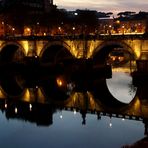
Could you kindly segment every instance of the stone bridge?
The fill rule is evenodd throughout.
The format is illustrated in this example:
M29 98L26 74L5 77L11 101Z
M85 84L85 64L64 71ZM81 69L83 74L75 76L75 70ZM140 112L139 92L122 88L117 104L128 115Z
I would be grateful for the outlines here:
M143 55L147 55L148 51L148 37L145 35L140 35L136 34L138 35L117 35L97 36L91 35L83 36L85 35L63 36L21 36L1 37L0 40L0 61L3 62L18 61L25 57L32 57L41 59L44 62L57 62L57 60L61 60L61 59L74 57L75 58L84 58L88 59L91 58L97 60L101 59L105 60L106 56L115 48L121 48L129 52L135 60L142 59Z

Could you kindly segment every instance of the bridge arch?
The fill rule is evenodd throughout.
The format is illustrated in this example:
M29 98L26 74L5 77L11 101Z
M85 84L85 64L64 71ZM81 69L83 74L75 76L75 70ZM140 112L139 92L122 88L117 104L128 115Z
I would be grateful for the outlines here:
M56 42L49 43L46 45L45 46L41 52L40 52L39 56L42 62L45 63L52 63L56 64L62 60L70 58L74 58L74 57L71 52L70 47L69 45L64 42L60 41L54 41Z
M7 62L16 61L14 62L21 61L23 59L26 54L24 48L21 46L22 45L16 42L5 42L5 44L4 42L0 48L0 61L3 62Z
M97 61L100 62L104 62L111 51L113 51L114 48L122 48L130 54L132 59L136 59L138 58L135 52L134 53L134 49L133 49L127 44L123 42L113 41L106 41L108 42L104 42L97 46L94 51L92 55L92 57L96 63Z

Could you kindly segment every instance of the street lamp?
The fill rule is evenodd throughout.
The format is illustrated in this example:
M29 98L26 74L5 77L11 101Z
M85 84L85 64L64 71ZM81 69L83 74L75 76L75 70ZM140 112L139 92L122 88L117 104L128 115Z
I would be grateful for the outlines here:
M2 35L5 35L5 24L2 20L2 24L1 22L2 26Z
M39 35L40 33L40 25L39 27L40 23L39 22L35 23L37 24L36 33L36 35Z
M73 31L77 28L73 27L73 29L72 27Z
M109 25L109 33L111 36L112 25Z
M125 28L124 24L123 26L122 24L122 34L124 34Z
M60 34L61 34L61 27L59 25L58 29Z
M72 26L73 34L74 36L75 34L75 29L77 28L73 27Z
M27 27L25 27L24 31L24 35L27 36L31 35L31 28Z
M13 26L12 31L12 35L15 35L15 31L14 33L15 29Z

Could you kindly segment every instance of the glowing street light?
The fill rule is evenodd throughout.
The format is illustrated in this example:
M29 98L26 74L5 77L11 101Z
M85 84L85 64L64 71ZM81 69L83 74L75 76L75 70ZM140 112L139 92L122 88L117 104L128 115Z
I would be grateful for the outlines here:
M61 31L61 27L59 25L58 30Z
M74 27L72 27L73 32L76 28Z
M27 27L24 29L24 35L31 35L31 28Z

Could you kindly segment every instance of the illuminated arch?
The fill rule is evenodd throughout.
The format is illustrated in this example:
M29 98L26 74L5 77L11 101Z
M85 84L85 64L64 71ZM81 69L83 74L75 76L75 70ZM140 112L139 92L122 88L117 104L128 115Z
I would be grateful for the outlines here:
M114 48L118 47L116 48L123 48L127 50L125 51L127 51L131 54L134 59L137 59L138 58L136 54L132 48L130 46L123 42L109 41L105 42L104 42L100 45L98 45L98 46L94 51L92 55L92 58L94 58L99 55L101 55L98 57L105 58L105 56L107 56L113 49ZM108 48L107 50L105 49Z
M25 50L21 44L17 42L5 42L1 45L0 49L0 53L2 51L5 46L12 45L18 46L21 51L26 55L26 51Z

